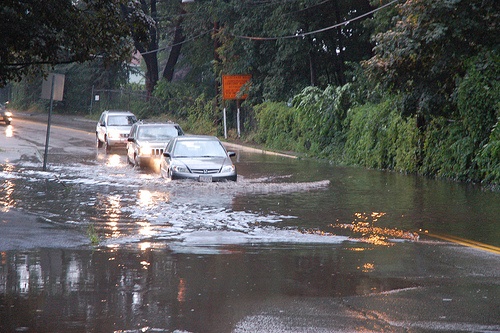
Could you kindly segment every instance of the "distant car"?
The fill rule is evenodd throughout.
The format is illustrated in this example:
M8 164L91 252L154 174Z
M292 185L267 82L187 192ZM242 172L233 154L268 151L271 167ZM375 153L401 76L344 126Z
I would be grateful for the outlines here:
M107 151L113 147L122 145L125 146L132 126L137 120L136 116L130 111L107 110L102 113L96 127L96 144L98 148L105 147Z
M175 179L190 179L203 182L222 181L237 181L237 172L235 167L232 162L230 157L235 156L235 152L227 152L218 138L213 136L179 136L171 140L166 147L160 165L160 173L163 178L174 180Z
M5 105L4 104L0 104L0 121L6 122L4 123L9 126L12 121L12 113L8 111L7 110Z
M128 139L127 148L127 158L129 163L142 167L149 165L156 159L161 159L165 147L172 138L183 135L184 133L179 125L174 123L143 123L139 121L132 126Z

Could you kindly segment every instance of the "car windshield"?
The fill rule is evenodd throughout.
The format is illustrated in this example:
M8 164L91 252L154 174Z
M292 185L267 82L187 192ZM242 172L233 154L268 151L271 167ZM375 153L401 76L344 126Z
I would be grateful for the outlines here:
M136 118L133 116L115 115L111 115L108 117L108 121L107 125L110 126L128 126L132 125L136 122Z
M220 142L214 140L210 141L178 141L174 148L174 156L179 157L225 157L226 153Z
M139 129L138 136L139 139L155 141L168 140L179 135L178 129L173 126L144 126Z

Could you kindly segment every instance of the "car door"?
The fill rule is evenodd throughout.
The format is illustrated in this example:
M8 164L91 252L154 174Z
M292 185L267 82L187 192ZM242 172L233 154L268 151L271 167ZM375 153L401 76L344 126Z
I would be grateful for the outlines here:
M136 148L136 144L135 140L137 139L137 135L139 126L135 125L133 125L131 129L127 143L127 157L130 162L130 163L134 164L134 156ZM130 141L130 140L134 140L135 141Z
M106 114L103 113L100 118L97 124L96 129L97 136L99 141L104 142L105 140L105 130L106 132L105 124Z
M168 171L170 164L171 158L166 156L167 153L171 155L175 140L175 138L174 138L169 141L164 150L163 154L164 155L160 157L160 172L164 178L167 178L167 176L169 172Z

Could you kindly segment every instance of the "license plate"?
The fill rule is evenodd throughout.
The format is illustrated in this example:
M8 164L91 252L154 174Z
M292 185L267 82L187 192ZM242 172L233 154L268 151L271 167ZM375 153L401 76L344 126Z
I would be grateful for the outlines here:
M200 181L198 182L212 182L212 176L210 175L200 175L198 180Z

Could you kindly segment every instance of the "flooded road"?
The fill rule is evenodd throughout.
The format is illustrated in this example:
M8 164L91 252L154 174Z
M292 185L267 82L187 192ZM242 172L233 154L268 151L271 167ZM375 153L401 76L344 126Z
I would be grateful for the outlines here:
M493 248L500 246L500 193L483 191L475 186L370 170L333 166L324 162L249 152L236 146L228 146L238 154L233 160L239 172L238 182L213 184L162 180L154 169L137 169L127 165L124 153L119 150L108 153L94 148L93 133L56 128L47 171L42 171L36 151L42 151L43 126L21 121L8 137L2 131L2 147L7 147L9 140L30 133L22 159L3 158L0 162L0 332L403 332L500 331L500 257L498 253L465 247L428 236L436 234L487 244Z

